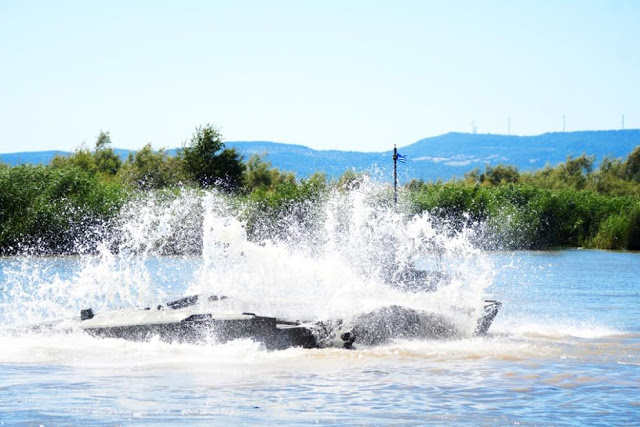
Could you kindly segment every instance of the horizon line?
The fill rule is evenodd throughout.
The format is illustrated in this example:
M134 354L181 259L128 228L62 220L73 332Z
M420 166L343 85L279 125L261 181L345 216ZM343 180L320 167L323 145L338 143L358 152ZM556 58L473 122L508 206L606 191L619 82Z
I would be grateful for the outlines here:
M591 130L553 131L530 135L494 133L489 132L485 133L478 133L451 131L442 134L421 138L402 147L407 147L422 141L453 134L462 135L466 135L472 137L489 136L513 138L532 138L552 134L565 134L586 133L609 132L635 132L640 131L640 128L630 128L628 129L595 129ZM231 143L267 143L283 145L290 145L307 148L316 151L336 151L347 152L370 153L384 153L388 151L392 151L392 149L380 151L363 151L333 148L323 149L317 149L310 146L299 143L284 142L254 139L255 140L236 140L222 141L226 144ZM72 153L85 145L85 141L73 151L69 151L61 149L51 149L28 151L2 152L0 155L7 155L27 153L38 153L49 152ZM166 151L179 149L182 147L166 147L154 148L154 151L164 150ZM134 149L111 147L112 149L132 152L136 152L141 149Z

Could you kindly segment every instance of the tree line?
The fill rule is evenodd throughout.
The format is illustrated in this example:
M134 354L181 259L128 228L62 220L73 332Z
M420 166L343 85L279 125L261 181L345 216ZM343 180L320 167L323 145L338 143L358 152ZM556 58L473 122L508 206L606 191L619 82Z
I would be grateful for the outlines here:
M245 161L235 149L226 147L218 129L211 125L197 127L192 135L172 157L164 149L154 150L149 143L123 161L113 150L109 132L100 132L92 149L81 147L69 156L55 156L48 165L21 164L13 167L0 163L0 255L9 255L29 251L41 254L61 254L95 250L95 243L113 231L113 220L128 201L147 191L165 191L170 193L180 189L215 189L234 198L248 201L259 207L253 211L273 218L287 205L310 198L326 189L327 181L324 174L318 173L308 179L297 180L293 173L277 170L259 156L253 156ZM259 221L247 217L249 225L257 230Z
M626 159L606 158L594 169L595 157L584 154L576 157L568 156L564 163L533 171L521 172L514 166L506 165L486 166L484 171L475 169L467 173L462 180L453 179L448 182L426 183L415 179L407 184L412 207L415 212L429 211L457 229L481 223L484 227L478 238L480 245L511 249L546 249L556 247L585 247L640 250L640 146L634 149Z
M211 125L199 126L174 156L161 149L155 151L149 143L123 161L111 147L111 138L109 132L100 132L92 149L79 148L71 156L57 156L47 165L0 165L0 254L13 254L28 251L47 254L73 253L95 250L95 243L114 230L113 220L128 201L151 190L175 194L182 188L203 189L214 188L231 199L253 207L243 213L248 233L258 239L277 232L283 215L296 216L310 227L316 219L310 205L326 196L331 191L351 191L362 183L365 175L349 170L336 180L329 180L321 171L306 179L299 179L292 173L276 169L257 155L245 160L235 149L226 147L218 129ZM461 179L431 182L412 180L401 188L400 197L403 211L413 214L427 211L453 232L465 227L474 229L478 245L494 249L545 249L559 247L594 247L612 249L640 249L640 146L625 159L604 158L596 169L594 156L568 157L565 163L533 171L521 172L512 165L496 165L470 171Z

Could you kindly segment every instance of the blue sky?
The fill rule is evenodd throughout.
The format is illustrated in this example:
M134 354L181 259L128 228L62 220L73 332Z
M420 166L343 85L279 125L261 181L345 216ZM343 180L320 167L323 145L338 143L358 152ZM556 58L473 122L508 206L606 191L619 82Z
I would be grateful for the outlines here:
M474 121L479 133L508 133L509 118L511 134L529 135L562 130L564 114L567 130L618 129L625 114L625 128L640 128L640 1L242 1L34 1L0 0L0 153L54 149L72 150L84 143L91 148L100 130L110 131L114 147L137 149L150 142L155 148L180 146L199 124L211 123L220 128L226 140L265 140L301 144L320 149L380 151L451 131L470 132Z

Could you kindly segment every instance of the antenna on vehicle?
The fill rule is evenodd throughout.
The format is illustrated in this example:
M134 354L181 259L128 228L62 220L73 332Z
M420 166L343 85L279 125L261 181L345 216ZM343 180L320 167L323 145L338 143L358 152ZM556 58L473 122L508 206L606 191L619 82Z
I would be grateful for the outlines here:
M398 155L396 145L394 144L393 158L394 166L394 207L397 207L397 165Z
M399 153L398 152L395 143L394 146L393 154L394 168L394 207L397 208L397 164L398 162L402 163L406 163L408 157L407 155L403 155Z

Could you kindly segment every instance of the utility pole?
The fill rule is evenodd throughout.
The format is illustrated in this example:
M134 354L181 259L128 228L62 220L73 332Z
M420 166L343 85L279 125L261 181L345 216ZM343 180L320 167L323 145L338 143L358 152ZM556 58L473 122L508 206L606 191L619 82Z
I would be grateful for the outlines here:
M563 115L563 125L562 132L564 133L566 130L566 117L567 116Z
M624 128L625 115L623 113L621 117L622 123L621 122L622 126L622 130L624 130L625 126Z
M394 166L394 207L398 208L397 207L397 163L398 155L396 145L394 144L393 158Z

